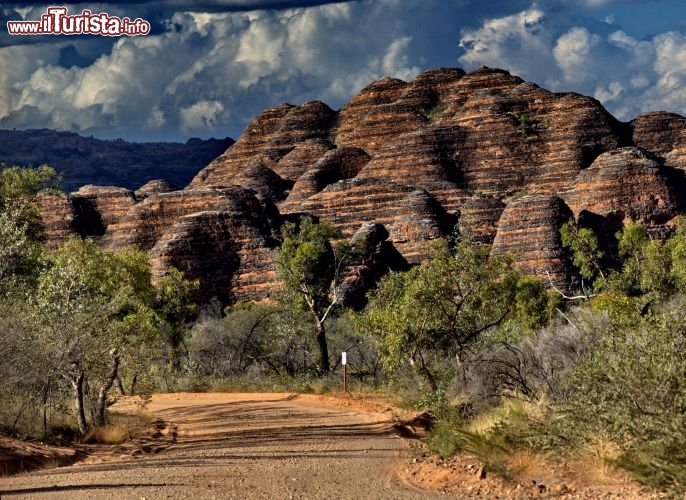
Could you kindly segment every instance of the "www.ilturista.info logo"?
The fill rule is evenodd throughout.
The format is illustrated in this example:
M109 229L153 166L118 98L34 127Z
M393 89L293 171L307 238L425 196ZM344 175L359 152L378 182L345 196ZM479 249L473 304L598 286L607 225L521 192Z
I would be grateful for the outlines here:
M150 23L139 18L132 22L127 16L122 19L104 13L94 14L89 10L83 10L81 14L75 15L67 15L68 9L63 6L48 8L46 13L42 15L40 21L7 21L8 34L15 35L31 35L64 34L69 35L88 34L110 36L130 35L128 36L145 35L150 32Z

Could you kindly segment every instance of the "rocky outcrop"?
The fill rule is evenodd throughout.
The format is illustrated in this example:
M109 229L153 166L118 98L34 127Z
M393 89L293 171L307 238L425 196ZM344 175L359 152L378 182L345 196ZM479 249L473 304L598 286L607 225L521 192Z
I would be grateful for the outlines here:
M642 115L633 120L630 124L633 129L633 141L636 146L650 151L657 156L663 157L675 148L686 146L686 117L681 116L673 113L659 112L654 112Z
M245 166L232 180L235 184L251 189L256 193L268 199L276 201L283 199L286 191L292 184L284 180L277 174L263 163L251 163Z
M370 161L362 168L357 177L364 179L377 179L386 178L398 183L410 183L416 187L430 192L443 206L448 211L455 213L468 196L465 185L464 174L460 160L460 146L464 141L465 131L458 127L437 127L426 130L421 130L402 135L386 143Z
M274 241L267 229L265 220L240 211L203 211L177 218L172 226L167 228L150 252L153 280L160 281L171 266L183 271L186 278L200 281L200 300L207 301L216 297L224 304L230 304L240 300L259 300L269 297L274 281Z
M379 280L389 271L400 271L408 269L408 263L388 240L389 234L383 225L374 221L365 221L352 237L351 241L357 252L361 256L359 263L351 268L348 274L339 287L337 291L340 297L339 301L342 306L360 309L366 305L368 291L375 287Z
M447 110L437 118L437 123L459 125L465 132L459 155L464 178L470 191L502 198L524 192L539 192L553 194L568 187L581 169L587 167L597 155L621 145L624 141L619 124L595 100L575 94L554 94L523 81L515 86L505 86L505 90L490 88L473 93L467 97L461 96L447 106ZM457 108L455 102L463 103ZM507 78L506 82L516 83Z
M492 244L498 228L498 223L505 207L505 203L498 199L491 196L473 196L464 202L460 209L459 224L458 228L460 234L475 242L485 244Z
M572 212L562 199L556 196L538 194L525 196L508 204L501 216L491 252L495 255L513 254L515 266L524 273L538 277L545 283L552 283L563 291L575 287L575 277L571 264L561 244L560 228L564 223L573 218Z
M335 147L327 140L319 138L307 140L297 145L274 166L274 170L281 178L293 183L304 174L311 170L317 161Z
M336 132L336 144L340 146L345 145L355 145L366 151L364 141L362 145L355 144L355 138L360 139L360 134L358 130L370 113L380 107L389 105L397 101L408 86L406 82L393 78L385 78L372 83L363 89L349 102L339 112L338 124Z
M44 198L48 236L57 242L71 232L94 236L113 249L133 244L151 252L158 278L172 264L201 280L205 296L221 296L224 301L266 297L273 285L273 242L277 240L282 221L308 214L338 226L346 239L361 234L377 243L369 262L346 280L352 295L363 291L389 268L382 261L416 264L427 258L431 240L457 233L493 247L494 254L513 252L517 267L565 289L573 286L574 275L559 242L559 226L571 217L597 228L610 246L617 228L630 219L645 223L653 235L665 235L674 216L686 209L686 118L668 113L648 113L627 124L617 121L594 99L573 93L553 93L502 70L483 68L467 73L459 69L440 68L420 74L409 82L386 77L365 87L338 112L315 100L296 106L284 104L268 109L255 118L235 144L198 174L187 187L180 191L161 183L151 183L135 192L110 188L90 188L66 197Z
M403 91L402 95L397 100L403 104L409 105L422 112L430 118L435 112L440 111L440 104L448 100L451 90L460 79L467 74L461 69L457 68L437 68L417 75Z
M279 206L283 213L291 213L300 211L300 203L310 197L320 192L327 186L342 180L354 178L371 157L359 148L347 146L326 152L309 170L298 178L284 203Z
M619 149L600 155L589 168L580 173L572 189L563 197L576 216L584 210L604 217L615 216L622 220L639 221L649 227L663 224L679 213L679 202L670 185L667 173L655 157L641 149L632 147Z
M257 219L266 221L262 206L252 190L236 186L227 188L196 190L186 190L160 194L148 197L131 208L128 213L108 230L108 245L117 249L134 245L146 251L150 250L160 239L163 233L181 217L203 211L217 211L249 214Z
M454 227L455 221L430 194L411 185L404 185L381 179L355 179L337 181L301 204L301 211L331 222L341 228L345 237L352 237L358 227L358 220L375 220L384 225L390 234L390 240L393 244L409 262L418 263L428 255L427 242L450 233Z
M134 192L123 188L111 187L101 187L87 185L70 195L71 202L75 209L74 224L75 231L83 237L90 237L97 240L105 234L109 226L117 223L137 202Z
M48 247L55 248L64 243L69 236L76 233L74 226L75 209L69 196L64 194L51 193L40 195L37 200L38 207L40 212L44 238Z
M101 187L88 185L71 194L51 194L43 195L38 199L48 246L55 247L64 242L69 235L74 234L100 241L105 234L109 226L117 223L136 203L136 195L131 191L123 188L111 187Z
M198 174L189 185L189 189L204 187L222 187L233 184L232 178L240 174L245 165L258 162L277 172L279 170L276 164L301 143L313 139L328 139L337 114L325 104L318 101L311 101L299 106L285 104L279 105L264 112L251 122L237 142L223 155L217 158ZM292 174L287 166L288 160L285 169L286 178Z
M164 193L171 192L180 189L169 182L165 180L152 180L147 183L135 191L136 197L140 199L152 195Z

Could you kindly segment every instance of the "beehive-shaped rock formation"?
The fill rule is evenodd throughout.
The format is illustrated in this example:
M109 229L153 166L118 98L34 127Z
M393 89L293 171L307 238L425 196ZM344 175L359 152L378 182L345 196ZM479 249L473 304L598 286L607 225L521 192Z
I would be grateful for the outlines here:
M68 196L47 196L42 199L46 229L51 242L59 242L72 232L93 236L112 249L134 244L151 252L157 277L171 264L202 280L204 297L218 296L227 301L266 297L274 287L273 256L281 221L306 213L337 225L349 239L367 222L383 226L385 255L397 254L411 264L427 259L430 240L456 234L493 246L494 253L513 252L517 267L562 287L574 286L574 272L560 244L559 226L571 217L593 222L609 239L626 220L641 220L656 235L668 234L672 218L686 207L686 118L665 112L647 113L626 124L618 121L595 99L573 93L552 93L503 70L483 68L467 73L462 70L440 68L417 75L410 83L389 77L369 84L337 112L319 101L275 106L257 116L234 145L203 169L183 191L159 183L147 185L135 192L106 188L89 188Z

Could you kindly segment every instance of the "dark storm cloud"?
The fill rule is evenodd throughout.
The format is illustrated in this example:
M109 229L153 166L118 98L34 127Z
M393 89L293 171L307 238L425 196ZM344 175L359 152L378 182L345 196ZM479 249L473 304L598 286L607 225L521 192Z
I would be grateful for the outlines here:
M297 104L310 99L320 99L338 108L370 81L387 75L409 80L421 70L439 66L461 66L468 70L483 65L501 67L553 90L572 90L595 96L623 120L649 109L664 109L686 113L686 37L674 26L640 37L632 35L631 26L614 21L613 12L624 21L646 25L643 34L649 33L649 17L634 19L623 14L648 5L674 7L676 0L641 2L630 0L413 0L362 0L349 2L277 0L208 1L155 1L143 2L91 3L65 2L72 14L86 8L120 17L143 18L153 25L149 36L112 38L92 36L11 37L3 29L0 35L0 126L68 129L107 137L120 136L134 139L181 138L191 135L237 136L248 121L263 109L285 101ZM50 3L17 2L0 6L0 19L38 19ZM665 12L664 19L679 18L672 12Z
M158 10L165 9L196 10L206 12L239 12L255 10L276 9L283 9L318 6L327 4L353 2L358 0L265 0L258 1L254 0L213 1L207 0L199 2L180 0L163 1L159 0L138 1L132 0L121 0L116 2L116 5L140 6L147 8L153 7ZM42 2L20 1L2 3L6 7L21 6L44 7L55 5L67 5L84 6L93 5L95 2L71 1L65 1L61 0L56 2Z

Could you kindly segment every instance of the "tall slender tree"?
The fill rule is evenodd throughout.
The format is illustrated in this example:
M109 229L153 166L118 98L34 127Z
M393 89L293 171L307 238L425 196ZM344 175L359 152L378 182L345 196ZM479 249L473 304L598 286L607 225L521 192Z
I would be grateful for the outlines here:
M319 371L323 375L330 371L330 364L325 324L340 300L339 287L348 266L353 263L356 253L350 244L340 241L342 234L336 227L326 222L316 222L307 216L300 220L299 225L285 224L282 233L282 244L278 252L276 265L277 275L283 286L286 300L291 301L298 310L306 311L312 319L315 337L319 348Z

